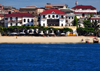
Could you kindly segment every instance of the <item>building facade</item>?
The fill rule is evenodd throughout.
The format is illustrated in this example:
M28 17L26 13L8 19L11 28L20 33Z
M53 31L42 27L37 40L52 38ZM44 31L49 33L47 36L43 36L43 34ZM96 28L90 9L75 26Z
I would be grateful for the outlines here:
M40 13L41 18L40 19L40 25L43 26L66 26L66 13L63 12L57 9L50 9L46 10L44 12Z
M47 9L55 8L58 9L66 9L67 7L67 5L65 4L56 4L46 3L48 4L44 5L44 8Z
M14 14L9 14L5 15L5 24L4 22L5 27L16 26L20 26L24 25L29 26L33 26L34 24L34 16L28 13L12 13Z
M92 16L90 20L91 22L92 23L96 21L97 21L97 22L100 27L100 15L97 15L93 17Z
M88 5L77 5L71 9L75 10L74 11L75 16L76 15L78 19L81 18L90 17L90 14L94 14L93 15L97 14L97 11L95 7Z

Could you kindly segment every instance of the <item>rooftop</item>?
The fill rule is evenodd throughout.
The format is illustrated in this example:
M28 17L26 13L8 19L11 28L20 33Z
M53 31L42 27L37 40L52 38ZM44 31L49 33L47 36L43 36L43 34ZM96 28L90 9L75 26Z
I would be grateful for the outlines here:
M34 16L28 13L14 13L10 14L6 14L5 17L34 17Z
M78 5L72 8L73 9L96 9L96 8L90 5Z
M0 15L0 17L4 17L4 15Z
M47 10L46 10L39 14L67 14L57 9L49 9Z

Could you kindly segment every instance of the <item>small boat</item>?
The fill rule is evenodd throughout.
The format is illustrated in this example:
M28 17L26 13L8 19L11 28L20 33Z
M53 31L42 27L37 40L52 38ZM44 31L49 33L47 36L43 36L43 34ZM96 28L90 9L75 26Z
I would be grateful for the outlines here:
M99 43L99 42L98 38L94 37L96 38L93 38L93 43Z
M86 39L85 43L89 43L89 39Z

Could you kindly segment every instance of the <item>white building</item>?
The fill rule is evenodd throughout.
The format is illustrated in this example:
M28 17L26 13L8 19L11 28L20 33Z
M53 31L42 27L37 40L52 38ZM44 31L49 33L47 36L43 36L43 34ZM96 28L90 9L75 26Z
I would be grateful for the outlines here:
M90 5L76 5L76 6L72 8L75 12L73 13L77 16L78 20L80 18L89 17L91 13L92 14L94 15L98 13L97 12L96 8Z
M97 22L100 27L100 15L97 15L93 17L92 16L90 20L91 22L92 23L96 21L97 21Z
M20 26L24 25L29 26L33 26L34 24L34 16L28 13L14 13L10 14L6 14L5 17L5 21L4 25L5 27L16 26Z
M66 13L63 12L57 9L50 9L46 10L43 12L39 14L41 15L40 24L42 26L65 26L66 24Z

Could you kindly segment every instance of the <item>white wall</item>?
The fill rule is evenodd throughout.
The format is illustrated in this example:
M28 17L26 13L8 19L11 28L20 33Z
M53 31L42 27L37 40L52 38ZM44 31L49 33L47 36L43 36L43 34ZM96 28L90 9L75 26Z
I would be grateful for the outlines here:
M27 25L31 26L34 25L34 18L32 17L18 17L18 21L23 21L21 22L17 22L17 26L21 26L24 25L29 26ZM5 20L5 27L10 27L11 25L11 23L12 23L12 26L16 26L16 22L10 22L8 21L12 21L10 19L10 17L6 17L4 17L9 19L7 20ZM15 21L16 21L16 17L12 17L12 20ZM26 19L26 22L24 22L24 19ZM28 18L30 22L27 22ZM33 19L33 22L30 21Z
M66 25L65 20L66 19L60 19L59 22L59 26L62 26L62 23L64 27Z
M42 27L44 23L46 27L47 25L48 27L47 23L47 19L52 19L59 19L59 25L60 27L62 23L64 27L66 24L65 16L67 15L62 15L65 17L63 19L59 18L62 16L57 14L47 14L47 16L46 14L44 19L42 14L41 17L40 23ZM56 17L53 18L53 15ZM56 15L57 15L59 16L57 18ZM50 18L49 17L49 15L50 15Z
M30 25L28 26L34 25L34 18L32 17L23 17L22 22L22 24L27 26ZM26 19L26 22L24 22L24 19ZM33 22L30 21L33 19ZM29 23L28 21L29 18Z

